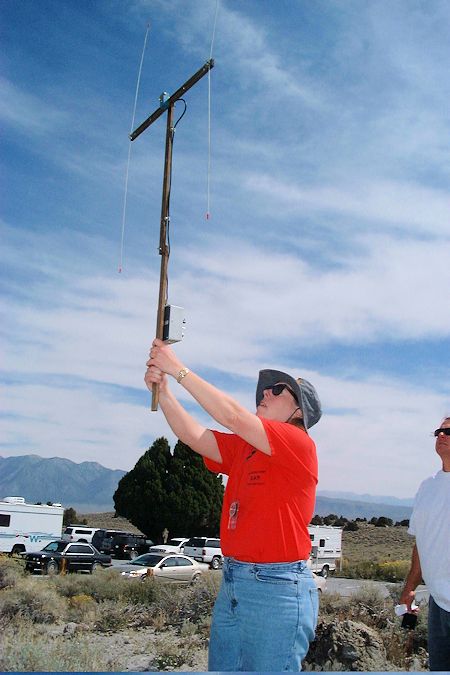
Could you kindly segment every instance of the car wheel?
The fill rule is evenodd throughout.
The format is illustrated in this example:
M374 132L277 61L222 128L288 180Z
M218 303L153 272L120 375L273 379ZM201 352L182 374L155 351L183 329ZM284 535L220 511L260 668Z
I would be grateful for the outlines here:
M94 561L92 564L90 572L92 574L101 567L100 563Z
M19 545L14 545L13 547L10 555L13 556L19 555L23 552L25 552L25 550L23 546Z
M321 571L320 575L324 578L326 579L329 575L329 567L328 565L324 565Z
M137 556L138 558L138 553L134 550L133 550L129 552L129 556L131 560L134 560Z
M46 565L45 571L47 575L53 576L59 573L59 567L58 563L54 560L50 560Z
M215 570L218 570L221 566L221 561L220 557L214 556L211 562L211 568Z
M191 584L195 585L194 584L198 583L201 578L201 573L199 572L194 574L191 580Z

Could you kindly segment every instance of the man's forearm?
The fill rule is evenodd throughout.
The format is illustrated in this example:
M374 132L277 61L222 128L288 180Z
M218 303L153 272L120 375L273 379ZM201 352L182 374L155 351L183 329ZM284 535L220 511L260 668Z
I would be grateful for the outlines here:
M401 600L407 604L408 604L408 598L411 598L410 594L414 592L416 588L422 581L422 574L420 560L416 544L414 546L411 561L411 566L405 581L405 584L401 596Z

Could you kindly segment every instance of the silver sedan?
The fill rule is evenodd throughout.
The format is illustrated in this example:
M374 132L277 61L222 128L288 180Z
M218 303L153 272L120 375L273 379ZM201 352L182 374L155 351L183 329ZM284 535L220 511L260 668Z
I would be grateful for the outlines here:
M317 588L320 594L325 591L327 586L326 579L323 577L318 575L313 572L312 575Z
M194 583L199 580L202 574L208 571L208 565L196 561L190 557L179 554L149 553L142 555L127 563L119 565L115 567L119 572L123 578L144 580L153 579L160 581L184 584Z

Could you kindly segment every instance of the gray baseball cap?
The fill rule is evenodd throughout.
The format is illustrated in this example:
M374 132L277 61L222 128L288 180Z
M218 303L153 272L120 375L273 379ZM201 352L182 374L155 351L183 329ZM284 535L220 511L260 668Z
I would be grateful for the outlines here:
M295 393L301 410L303 414L303 420L306 428L309 428L318 422L322 414L320 401L316 391L312 384L308 381L302 378L295 379L287 373L280 371L270 369L260 370L256 393L256 405L258 406L263 397L265 389L269 388L278 383L286 383Z

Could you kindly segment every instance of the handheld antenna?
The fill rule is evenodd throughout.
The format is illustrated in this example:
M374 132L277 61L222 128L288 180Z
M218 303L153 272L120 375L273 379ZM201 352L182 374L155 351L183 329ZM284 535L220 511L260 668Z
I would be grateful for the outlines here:
M124 199L122 217L121 239L120 250L120 254L118 272L121 273L123 268L124 237L125 229L128 188L129 171L131 156L131 144L129 144L128 153L128 157L126 169ZM150 28L150 23L148 23L145 35L140 64L138 72L132 118L130 132L133 130L135 123L135 119L141 76L146 48L148 35Z
M163 339L164 327L164 314L167 297L169 246L168 247L167 235L169 224L170 180L172 171L173 128L173 113L175 103L214 66L214 60L210 59L173 94L167 98L162 94L160 98L160 106L136 129L130 133L129 137L131 141L135 140L154 122L167 111L167 117L164 170L160 227L160 236L159 253L161 257L160 280L156 332L156 338ZM158 408L159 396L159 386L154 382L152 389L152 403L151 410L155 412Z
M211 72L209 69L208 74L208 153L207 176L207 198L206 219L209 220L210 216L210 188L211 166ZM210 60L212 60L214 42L219 4L219 0L216 0L216 5L210 51Z

